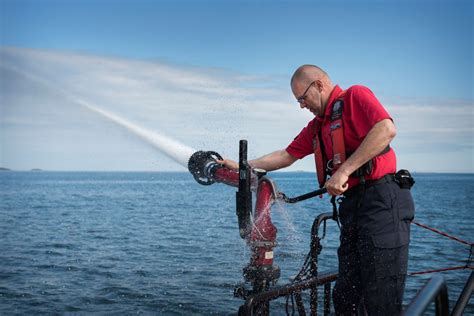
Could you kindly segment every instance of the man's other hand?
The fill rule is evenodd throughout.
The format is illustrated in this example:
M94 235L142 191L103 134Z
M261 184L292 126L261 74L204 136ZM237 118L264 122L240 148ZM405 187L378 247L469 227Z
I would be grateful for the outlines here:
M340 195L348 189L348 176L344 174L338 170L325 184L325 188L326 188L329 195L335 196Z

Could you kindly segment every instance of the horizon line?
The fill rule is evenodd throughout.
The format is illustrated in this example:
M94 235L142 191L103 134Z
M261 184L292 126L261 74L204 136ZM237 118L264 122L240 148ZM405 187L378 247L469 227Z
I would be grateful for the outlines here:
M56 172L79 173L189 173L189 171L165 170L53 170L37 168L25 169L12 169L4 167L0 167L0 173L5 172ZM429 173L434 174L474 174L474 172L466 171L462 172L438 171L409 171L412 173L421 174L425 174ZM268 173L272 172L273 173L316 173L316 171L300 170L277 170L273 171L268 171Z

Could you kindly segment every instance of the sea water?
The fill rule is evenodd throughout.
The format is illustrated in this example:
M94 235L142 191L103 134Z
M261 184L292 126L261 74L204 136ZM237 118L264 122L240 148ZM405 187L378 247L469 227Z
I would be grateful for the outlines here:
M146 314L169 315L235 315L243 300L233 297L234 286L243 280L242 269L249 261L249 249L239 236L235 207L235 189L222 184L203 186L197 184L189 173L125 172L1 172L0 178L0 314ZM473 195L474 174L415 174L416 183L412 191L417 205L416 220L468 241L474 241ZM311 223L318 214L331 211L329 200L316 198L293 205L273 205L272 219L278 230L274 262L282 268L279 284L288 283L290 277L297 274L309 249ZM409 272L464 265L469 256L470 248L412 224ZM280 190L290 196L302 194L315 189L316 181L314 173L270 173ZM329 222L320 259L320 272L337 268L338 226L333 222ZM451 309L471 271L460 270L440 273L447 280ZM432 275L407 277L404 305L408 303ZM272 316L285 314L285 299L272 302ZM474 308L471 302L465 314L474 314Z

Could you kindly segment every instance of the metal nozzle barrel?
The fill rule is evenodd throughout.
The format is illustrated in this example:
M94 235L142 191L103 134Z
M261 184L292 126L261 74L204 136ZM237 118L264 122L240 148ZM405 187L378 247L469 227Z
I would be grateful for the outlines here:
M199 183L203 185L212 185L215 181L213 175L215 171L220 165L216 161L216 159L223 159L217 152L211 151L196 151L190 158L188 162L188 169L193 176L195 180Z

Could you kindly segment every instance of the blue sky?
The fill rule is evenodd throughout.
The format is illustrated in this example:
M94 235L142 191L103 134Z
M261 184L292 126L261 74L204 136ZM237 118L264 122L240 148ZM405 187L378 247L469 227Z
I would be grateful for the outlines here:
M344 88L354 84L368 85L392 114L399 130L395 143L400 166L420 171L473 172L473 6L471 1L113 1L1 1L1 60L2 90L2 135L2 166L20 169L39 168L59 170L181 170L179 166L136 144L136 140L98 120L92 125L78 119L73 100L62 100L51 86L84 99L147 128L163 133L195 148L208 147L234 157L239 137L248 138L254 156L286 146L311 117L306 113L300 113L288 87L289 78L296 67L306 63L316 64L326 69L334 81ZM293 168L313 171L312 161L308 158ZM78 139L80 146L71 146L70 138ZM118 162L110 163L118 154L123 158Z

